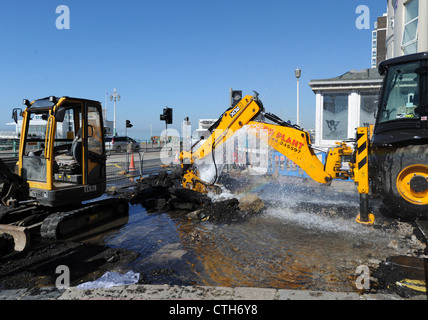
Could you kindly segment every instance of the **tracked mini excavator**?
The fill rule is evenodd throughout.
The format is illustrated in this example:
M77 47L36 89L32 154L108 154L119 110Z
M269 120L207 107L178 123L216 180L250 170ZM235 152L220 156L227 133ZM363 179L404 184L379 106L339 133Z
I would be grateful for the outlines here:
M179 155L183 174L183 187L201 192L218 191L218 186L211 182L203 181L196 162L213 155L217 148L245 126L253 130L247 130L260 138L262 130L266 130L267 141L270 146L294 162L314 180L323 184L330 184L333 179L351 179L357 184L360 197L360 211L356 221L363 224L373 224L374 217L369 208L369 194L373 196L380 195L386 205L399 217L428 219L428 53L419 53L389 60L380 64L379 72L385 76L374 128L362 127L356 129L356 138L351 141L339 142L328 151L325 163L321 162L316 155L308 133L297 125L292 125L270 113L266 113L257 93L252 96L246 96L234 107L228 109L209 130L212 134ZM345 162L349 163L348 167L341 165Z
M91 100L67 97L59 98L52 96L31 102L24 99L25 109L17 108L13 109L12 117L17 124L18 118L22 116L18 163L13 171L0 160L1 203L0 208L0 233L10 234L14 240L15 250L22 251L29 247L32 241L65 239L128 215L128 201L116 198L97 200L106 190L106 160L102 111L101 103Z

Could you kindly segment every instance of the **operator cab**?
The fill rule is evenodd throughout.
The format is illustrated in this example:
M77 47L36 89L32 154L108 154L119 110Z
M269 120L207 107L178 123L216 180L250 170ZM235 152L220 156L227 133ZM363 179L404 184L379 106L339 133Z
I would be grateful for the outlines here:
M399 142L404 143L409 140L416 139L423 140L428 139L427 127L428 105L428 53L419 53L415 54L388 60L380 64L379 71L381 75L385 75L383 89L379 106L373 141L374 145L385 145Z
M103 127L101 106L99 102L83 99L64 97L60 98L50 97L31 102L23 100L27 107L23 114L19 160L19 175L28 182L30 189L30 195L40 200L41 204L51 206L64 205L90 199L102 195L105 189L105 156ZM14 119L18 118L15 110ZM74 191L70 197L70 190Z

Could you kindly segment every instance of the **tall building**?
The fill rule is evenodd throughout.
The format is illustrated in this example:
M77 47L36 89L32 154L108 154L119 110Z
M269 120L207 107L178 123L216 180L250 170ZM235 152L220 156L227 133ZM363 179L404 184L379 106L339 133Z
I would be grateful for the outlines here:
M409 54L428 51L428 0L387 0L387 32L386 37L387 59Z
M348 139L355 138L355 128L362 126L369 126L375 123L375 116L378 104L379 95L383 80L383 76L379 75L377 68L380 62L386 60L387 56L386 40L387 34L388 14L382 16L377 18L372 35L372 45L371 68L358 71L352 70L340 76L328 79L320 79L312 80L308 83L316 96L315 145L322 147L329 147L334 146L336 141L342 141Z
M381 17L378 17L375 23L375 28L372 32L372 47L371 64L371 68L377 68L380 62L386 60L386 44L387 22L387 14L385 14Z

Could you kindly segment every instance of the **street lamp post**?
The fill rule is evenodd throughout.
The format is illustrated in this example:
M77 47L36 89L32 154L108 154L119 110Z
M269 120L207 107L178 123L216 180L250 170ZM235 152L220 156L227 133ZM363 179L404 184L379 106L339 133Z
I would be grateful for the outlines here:
M295 71L295 76L297 80L297 123L295 123L299 126L300 126L299 113L299 103L300 105L299 96L299 80L301 76L301 71L298 67Z
M110 97L110 100L113 101L114 101L114 121L113 136L115 136L117 135L116 126L116 101L120 101L120 96L117 92L115 87L113 93Z

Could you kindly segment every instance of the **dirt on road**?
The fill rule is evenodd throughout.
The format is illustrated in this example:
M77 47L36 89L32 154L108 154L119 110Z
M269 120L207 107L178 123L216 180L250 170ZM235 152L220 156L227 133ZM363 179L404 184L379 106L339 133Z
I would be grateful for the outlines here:
M57 270L57 266L67 266L70 272L70 285L74 286L87 281L92 281L98 278L107 271L115 271L126 272L126 265L130 262L137 258L138 254L128 250L110 248L97 245L74 242L60 242L41 245L24 252L14 252L0 257L0 290L39 287L54 287L58 278L62 272Z

